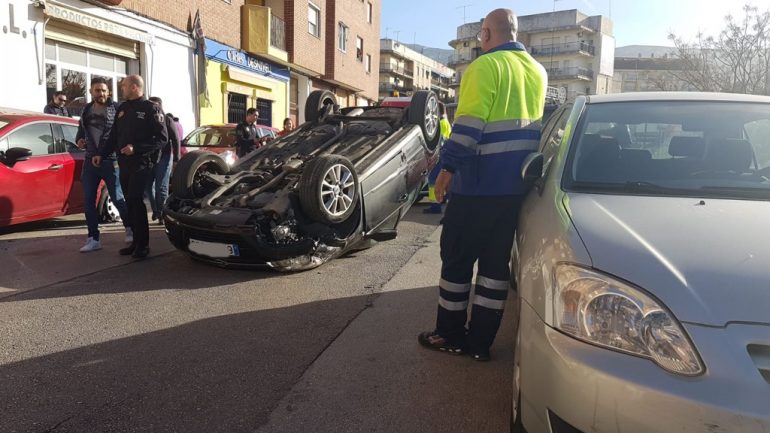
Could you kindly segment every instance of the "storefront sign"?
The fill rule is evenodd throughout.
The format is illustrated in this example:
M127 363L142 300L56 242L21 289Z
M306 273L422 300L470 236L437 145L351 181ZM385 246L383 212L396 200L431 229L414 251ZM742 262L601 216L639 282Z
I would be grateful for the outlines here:
M86 14L79 11L63 7L48 2L45 11L47 16L69 22L99 31L108 33L128 39L150 44L153 44L153 36L119 24L111 22L95 16Z
M289 73L287 69L280 66L249 55L247 53L220 43L207 38L205 39L206 49L205 53L207 58L216 60L229 65L284 81L289 81Z
M234 50L227 50L227 56L228 60L242 66L244 66L251 70L267 74L271 73L271 68L269 64L249 56L242 52Z

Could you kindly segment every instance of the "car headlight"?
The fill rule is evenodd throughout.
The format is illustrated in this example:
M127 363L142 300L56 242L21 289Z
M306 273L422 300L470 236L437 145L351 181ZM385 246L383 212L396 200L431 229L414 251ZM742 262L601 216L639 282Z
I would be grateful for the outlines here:
M699 356L677 320L664 306L638 288L598 272L572 265L563 264L556 267L553 288L553 326L574 337L602 347L650 359L664 369L673 373L690 376L704 373L704 368Z
M223 152L222 156L228 166L233 166L238 158L236 154L232 151L227 151Z

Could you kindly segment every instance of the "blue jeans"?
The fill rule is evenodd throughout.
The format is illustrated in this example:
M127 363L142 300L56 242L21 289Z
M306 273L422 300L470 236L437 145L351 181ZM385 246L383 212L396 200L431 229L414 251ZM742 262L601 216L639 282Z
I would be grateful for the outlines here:
M165 202L168 197L170 176L172 164L171 155L162 155L158 163L153 168L151 179L147 186L146 194L149 199L153 213L159 217Z
M121 187L118 181L119 177L119 170L117 162L114 160L104 159L99 167L94 167L89 158L85 158L81 178L84 193L85 211L89 237L99 240L99 231L98 226L99 218L96 206L97 194L100 182L103 180L106 186L111 199L117 208L125 227L127 223L127 207Z

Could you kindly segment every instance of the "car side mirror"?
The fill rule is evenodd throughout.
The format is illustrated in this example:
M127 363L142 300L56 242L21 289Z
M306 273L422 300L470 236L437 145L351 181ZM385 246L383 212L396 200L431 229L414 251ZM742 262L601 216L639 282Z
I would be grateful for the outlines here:
M31 157L32 153L30 149L19 147L14 147L9 149L3 153L3 162L10 167L11 166L18 162L27 160Z
M543 167L544 157L542 153L536 152L528 155L523 162L521 172L521 178L525 183L529 184L541 178L543 173Z

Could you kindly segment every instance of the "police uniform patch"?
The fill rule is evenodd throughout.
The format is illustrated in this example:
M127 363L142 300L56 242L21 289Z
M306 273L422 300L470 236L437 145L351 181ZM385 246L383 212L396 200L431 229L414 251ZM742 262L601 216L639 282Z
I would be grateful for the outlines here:
M162 113L156 113L155 118L156 116L156 120L160 123L164 123L165 119L164 114Z
M143 112L136 112L138 120L139 119L144 119L145 117L145 113Z
M120 118L122 118L123 117L125 113L124 111L121 111L119 112L117 117Z

